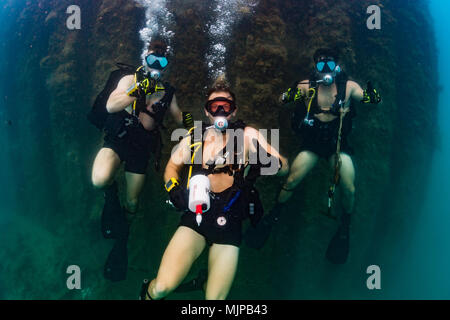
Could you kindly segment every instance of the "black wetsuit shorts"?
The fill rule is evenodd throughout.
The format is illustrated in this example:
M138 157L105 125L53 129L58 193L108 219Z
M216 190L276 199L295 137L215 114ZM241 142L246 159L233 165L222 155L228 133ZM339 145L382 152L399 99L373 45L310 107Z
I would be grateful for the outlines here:
M233 188L229 188L220 193L212 193L210 210L202 214L202 221L199 227L196 221L196 214L190 211L183 214L179 225L187 227L195 231L204 237L208 245L219 244L233 245L239 247L242 241L242 221L244 216L245 204L242 194L238 196L232 205L229 203L238 192Z
M340 122L339 118L329 122L323 122L315 118L314 121L314 125L311 127L304 125L302 126L301 133L303 140L301 151L311 151L321 157L328 159L334 154L336 153L339 127ZM343 127L341 139L341 144L340 148L341 152L351 155L352 151L347 141L347 138L349 131Z
M127 172L139 174L145 174L148 166L149 160L156 144L156 139L158 139L157 130L149 131L144 128L141 123L137 123L130 114L130 117L109 116L105 127L104 148L109 148L115 151L122 162L125 162L125 171Z

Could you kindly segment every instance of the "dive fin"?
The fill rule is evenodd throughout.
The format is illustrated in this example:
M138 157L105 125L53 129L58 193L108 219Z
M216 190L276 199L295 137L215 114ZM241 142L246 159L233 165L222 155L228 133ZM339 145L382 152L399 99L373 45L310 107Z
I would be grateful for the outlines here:
M107 187L104 192L105 202L102 213L101 220L101 227L103 236L108 239L116 239L123 238L127 236L129 227L127 221L125 214L121 206L118 194L118 189L117 184L115 181L111 186Z
M269 238L273 225L278 221L279 217L279 210L275 210L273 209L268 215L264 216L261 220L256 226L257 227L249 226L244 236L244 239L247 246L254 249L261 249Z
M348 257L349 251L349 229L342 226L340 226L338 230L331 240L328 246L326 253L326 257L331 263L336 264L342 264L346 263Z
M109 254L104 267L104 277L114 282L121 281L126 279L127 270L128 266L127 238L125 239L120 239L116 240L116 242L114 246Z
M151 297L148 293L148 288L150 284L150 283L149 279L143 279L143 281L141 285L141 288L138 300L146 300L147 297L151 299Z

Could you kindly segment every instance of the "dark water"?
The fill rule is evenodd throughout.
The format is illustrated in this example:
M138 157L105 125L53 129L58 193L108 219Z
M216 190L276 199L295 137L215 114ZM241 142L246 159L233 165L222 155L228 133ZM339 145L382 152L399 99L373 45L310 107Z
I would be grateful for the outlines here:
M84 123L84 112L74 106L71 115L75 127L83 130L67 138L62 132L55 132L54 118L58 111L50 107L50 101L57 93L46 90L47 74L38 67L46 53L49 37L57 28L50 23L36 29L36 22L46 18L53 8L53 2L43 1L28 11L26 1L1 1L0 19L5 27L0 29L0 178L3 186L0 193L0 299L134 299L141 278L155 275L162 253L177 224L176 216L167 215L167 208L161 203L145 202L143 210L151 213L134 230L129 243L135 249L130 254L130 270L127 282L112 284L102 278L103 261L111 246L100 235L96 213L102 206L101 194L90 188L89 172L100 134ZM391 251L383 261L389 261L390 284L382 282L382 287L389 289L379 295L368 294L365 288L366 264L352 262L348 269L314 264L330 235L318 229L307 229L307 234L288 243L272 242L271 247L276 256L243 250L241 264L249 273L237 276L236 283L237 288L230 297L245 298L260 297L296 299L327 298L351 298L450 299L450 243L448 239L450 179L450 132L448 128L450 89L448 84L450 48L446 12L450 12L450 5L445 1L431 0L431 8L439 51L439 76L442 89L439 93L439 109L440 147L423 165L429 167L430 183L425 193L426 202L414 228L391 239L408 245ZM65 287L66 267L72 264L80 265L83 270L83 291L68 291ZM56 156L52 151L60 136L81 145L78 150ZM300 224L317 223L322 229L332 232L334 227L331 222L314 217L300 215L292 220ZM286 265L282 268L297 286L287 288L291 279L284 279L281 274L272 275L262 274L263 264L269 270L280 261ZM143 193L146 198L165 198L159 185L148 183ZM257 8L257 1L248 1L249 7L229 7L243 15ZM296 212L298 203L310 208L315 205L302 198L291 203L290 207ZM211 49L216 55L215 63L222 64L228 53ZM200 293L174 295L180 299L201 299ZM244 264L257 264L254 268L262 282L253 282L251 269ZM313 246L305 249L302 242L306 238L312 238ZM83 203L75 211L64 205L70 203ZM72 188L58 193L61 184L73 184ZM292 225L284 225L278 232L296 230ZM67 168L77 168L77 172L61 172L68 162ZM212 37L210 46L224 39ZM326 173L314 172L326 182ZM301 248L302 252L293 254L290 249ZM152 170L151 174L162 181L162 177ZM199 261L205 265L207 258L203 255ZM362 116L362 126L370 122ZM28 30L27 34L18 34L18 30ZM196 265L190 277L201 267ZM309 191L300 186L301 193ZM90 160L80 164L79 159ZM269 283L264 288L260 287L262 283ZM214 74L217 70L209 70L209 74ZM78 193L86 197L78 199ZM270 199L274 195L264 194ZM235 23L240 22L237 14ZM22 20L21 13L27 18Z

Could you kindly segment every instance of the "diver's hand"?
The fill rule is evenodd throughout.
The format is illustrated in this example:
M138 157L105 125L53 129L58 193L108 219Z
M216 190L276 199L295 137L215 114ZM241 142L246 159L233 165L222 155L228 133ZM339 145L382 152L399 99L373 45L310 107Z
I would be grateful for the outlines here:
M138 98L147 95L153 94L155 91L155 82L147 78L145 78L145 79L139 82L133 83L133 84L127 91L127 95L129 96Z
M170 190L169 193L170 200L173 205L173 206L179 210L184 211L188 209L188 200L187 193L185 189L179 185L177 185Z
M367 89L363 91L363 98L361 101L362 103L366 103L377 104L381 102L381 97L377 90L373 88L371 81L368 81L367 85Z
M283 92L279 99L280 104L283 104L288 103L288 92L284 92L284 94Z
M281 102L284 103L296 102L305 98L304 97L302 90L296 86L293 87L289 88L287 91L282 94L281 98Z
M140 86L145 95L150 95L156 92L156 81L152 79L146 78L140 82Z

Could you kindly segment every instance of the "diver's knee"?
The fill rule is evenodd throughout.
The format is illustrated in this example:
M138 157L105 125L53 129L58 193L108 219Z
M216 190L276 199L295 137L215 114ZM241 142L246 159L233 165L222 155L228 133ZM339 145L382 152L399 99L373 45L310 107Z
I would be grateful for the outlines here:
M154 281L152 293L153 295L156 299L165 297L166 296L173 290L173 288L167 284L167 282L156 279Z
M135 198L127 198L126 202L126 206L129 212L135 212L137 210L138 204L138 199L137 197Z
M299 182L300 179L296 176L297 175L292 174L287 178L285 185L286 188L289 189L295 188Z
M354 195L356 191L355 185L352 183L346 183L348 184L344 184L343 188L345 193L346 193L347 196L354 196Z
M228 295L224 292L206 292L205 295L205 299L208 300L225 300L227 296Z
M107 187L110 183L110 179L111 180L109 175L100 173L94 171L92 175L92 183L95 188L100 189Z

